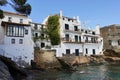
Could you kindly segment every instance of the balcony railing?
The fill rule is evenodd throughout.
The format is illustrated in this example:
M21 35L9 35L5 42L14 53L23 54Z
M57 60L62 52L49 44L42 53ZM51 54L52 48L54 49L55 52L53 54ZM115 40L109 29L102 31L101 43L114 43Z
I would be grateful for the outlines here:
M89 40L85 40L85 43L98 43L98 41L96 39L95 41Z
M76 33L80 33L82 32L78 29L76 30L72 30L64 29L64 32L69 32Z
M73 40L75 39L66 38L62 38L62 41L66 43L83 43L81 41Z

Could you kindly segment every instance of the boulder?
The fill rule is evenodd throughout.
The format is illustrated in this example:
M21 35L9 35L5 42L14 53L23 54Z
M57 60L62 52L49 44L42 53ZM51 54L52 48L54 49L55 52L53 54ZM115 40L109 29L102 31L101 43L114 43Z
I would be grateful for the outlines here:
M7 66L1 61L0 62L0 80L13 80L12 76L11 75Z
M0 55L0 61L3 62L7 67L3 67L1 66L4 69L5 72L5 69L8 69L11 75L13 77L14 80L22 80L22 79L25 79L28 75L27 75L27 71L24 69L19 67L19 66L13 61L11 59L8 58ZM7 71L6 73L8 73ZM4 69L4 68L6 68ZM9 75L9 74L8 74ZM11 80L12 80L12 79Z
M102 53L106 56L115 57L120 57L120 53L115 51L111 49L107 49Z

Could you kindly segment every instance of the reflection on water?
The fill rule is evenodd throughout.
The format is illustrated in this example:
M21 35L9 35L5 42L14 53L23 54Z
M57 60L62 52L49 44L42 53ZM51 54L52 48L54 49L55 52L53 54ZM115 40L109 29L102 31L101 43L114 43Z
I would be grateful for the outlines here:
M41 77L41 73L38 79L37 77L37 80L120 80L120 67L118 66L108 66L102 65L100 66L95 66L81 67L78 68L78 71L72 73L66 72L48 72L44 73Z

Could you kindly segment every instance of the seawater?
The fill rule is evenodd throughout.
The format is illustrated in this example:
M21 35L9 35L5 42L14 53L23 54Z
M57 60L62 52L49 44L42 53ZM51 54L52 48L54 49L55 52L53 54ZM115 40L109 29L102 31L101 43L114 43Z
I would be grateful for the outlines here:
M73 72L65 71L56 71L58 72L54 71L50 71L41 73L40 74L36 80L120 80L120 65L111 65L113 66L109 65L110 66L106 65L101 65L99 66L91 66L83 67L79 67L77 71Z

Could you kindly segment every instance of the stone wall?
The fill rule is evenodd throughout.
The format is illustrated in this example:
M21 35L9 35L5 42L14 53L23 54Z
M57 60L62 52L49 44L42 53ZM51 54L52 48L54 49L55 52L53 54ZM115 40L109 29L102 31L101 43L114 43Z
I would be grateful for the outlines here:
M37 66L40 66L38 67L46 69L51 68L60 67L60 64L58 60L56 59L55 52L54 50L43 50L35 49L34 58L34 62L36 62Z

